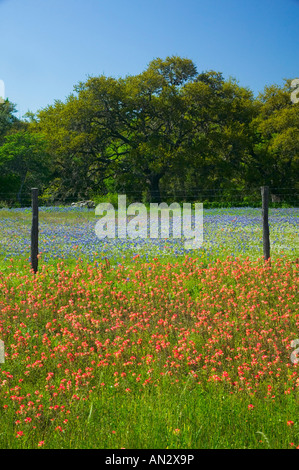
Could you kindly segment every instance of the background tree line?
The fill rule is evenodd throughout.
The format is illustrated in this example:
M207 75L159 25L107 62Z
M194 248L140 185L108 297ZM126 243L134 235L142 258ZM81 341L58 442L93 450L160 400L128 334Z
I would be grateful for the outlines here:
M254 203L256 191L262 185L268 185L272 188L298 188L299 152L299 106L291 101L291 80L285 80L284 86L268 85L256 99L250 89L241 87L234 79L225 80L220 72L211 71L198 73L195 64L189 59L173 56L151 61L146 70L140 74L117 79L105 76L93 77L78 84L64 102L58 100L35 114L29 112L22 121L15 117L16 107L7 100L0 105L0 201L23 204L30 199L30 187L39 187L42 201L49 203L57 201L64 202L81 199L94 199L113 194L127 194L129 200L147 202L196 200L203 202L202 198L212 201L213 189L221 190L221 198L230 204L236 191L244 196L240 203Z

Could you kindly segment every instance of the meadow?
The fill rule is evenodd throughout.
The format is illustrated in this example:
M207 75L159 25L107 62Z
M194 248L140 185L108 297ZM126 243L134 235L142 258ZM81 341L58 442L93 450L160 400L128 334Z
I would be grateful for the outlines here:
M21 448L180 449L257 448L286 449L299 448L298 364L291 360L291 342L299 337L298 290L298 208L270 209L271 262L265 263L262 256L261 210L249 208L211 209L204 211L204 244L199 250L184 250L183 239L97 240L94 229L96 219L92 209L40 208L39 269L35 276L30 268L30 243L31 209L0 209L0 337L5 343L5 363L0 364L0 448Z

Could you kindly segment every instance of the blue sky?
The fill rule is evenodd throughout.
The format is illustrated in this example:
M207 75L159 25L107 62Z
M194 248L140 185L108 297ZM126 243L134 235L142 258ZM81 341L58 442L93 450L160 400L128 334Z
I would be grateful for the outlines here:
M0 78L5 82L5 96L15 103L20 118L29 110L34 112L51 104L57 99L64 101L79 81L84 81L90 76L104 75L118 77L141 73L154 58L177 55L191 59L197 67L198 72L213 70L223 73L225 78L235 77L241 86L249 87L255 94L263 90L265 85L276 84L283 85L283 78L299 78L299 0L55 0L0 0Z

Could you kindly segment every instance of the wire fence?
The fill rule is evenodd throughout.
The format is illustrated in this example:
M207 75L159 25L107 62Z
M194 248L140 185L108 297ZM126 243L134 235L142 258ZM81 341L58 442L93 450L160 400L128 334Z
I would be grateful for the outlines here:
M49 196L39 195L38 201L40 207L75 206L84 207L88 209L92 209L100 202L109 202L117 206L118 195L125 195L127 200L127 204L134 202L140 202L146 204L153 202L165 202L169 204L173 202L181 203L186 202L194 203L199 202L203 203L205 208L222 207L262 207L261 188L241 189L231 189L213 188L211 189L196 189L188 191L179 190L165 191L147 193L142 195L139 191L120 191L114 194L107 194L92 196L77 195L73 196L68 195L64 196ZM269 187L269 207L277 208L284 207L299 207L299 189L290 187ZM20 194L13 192L0 192L0 208L20 208L31 207L31 191L27 194Z
M6 259L27 257L36 272L39 261L46 262L52 259L87 259L92 262L101 262L109 258L115 263L122 262L123 258L139 255L147 258L153 256L184 255L189 252L185 244L185 236L184 217L180 219L181 237L174 236L174 228L178 228L176 220L169 212L169 236L162 235L162 220L159 221L159 232L157 237L151 236L151 212L147 211L147 217L137 229L140 233L135 237L130 235L134 223L124 237L120 235L119 214L115 214L115 237L99 237L96 227L100 216L94 209L99 202L110 202L117 211L118 194L102 195L98 201L71 197L61 198L54 198L50 201L43 201L42 196L33 198L33 189L30 198L20 199L24 204L16 203L16 193L10 193L12 205L7 211L7 204L0 211L0 258ZM298 257L299 224L298 195L295 189L285 188L267 188L267 200L265 204L265 192L260 188L248 195L256 204L244 201L244 192L235 190L235 200L231 197L228 204L225 201L223 189L217 189L189 194L185 192L180 193L186 202L202 202L204 211L203 222L204 237L200 253L208 260L220 256L244 256L248 254L255 257L264 256L265 260L284 253L292 257ZM192 241L200 240L195 223L195 210L192 215L192 227L189 234ZM127 194L128 203L141 201L136 200L136 193L131 192ZM127 216L125 224L128 229L133 216ZM286 200L285 195L292 195L293 206ZM168 204L183 200L178 198L168 199ZM269 211L269 220L265 208L275 207ZM143 227L147 228L145 236L141 236ZM36 213L39 221L33 220ZM224 208L219 210L215 203ZM7 192L4 196L9 200Z

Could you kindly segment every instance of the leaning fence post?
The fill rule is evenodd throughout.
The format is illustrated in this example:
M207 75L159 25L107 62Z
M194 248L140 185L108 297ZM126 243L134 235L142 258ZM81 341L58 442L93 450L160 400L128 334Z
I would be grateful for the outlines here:
M38 189L36 188L32 188L32 218L31 241L31 265L34 272L35 273L37 272L38 268Z
M261 186L262 204L262 212L263 234L263 250L264 260L267 261L270 257L270 244L269 227L268 216L269 194L269 187L267 186L263 186L262 188Z

